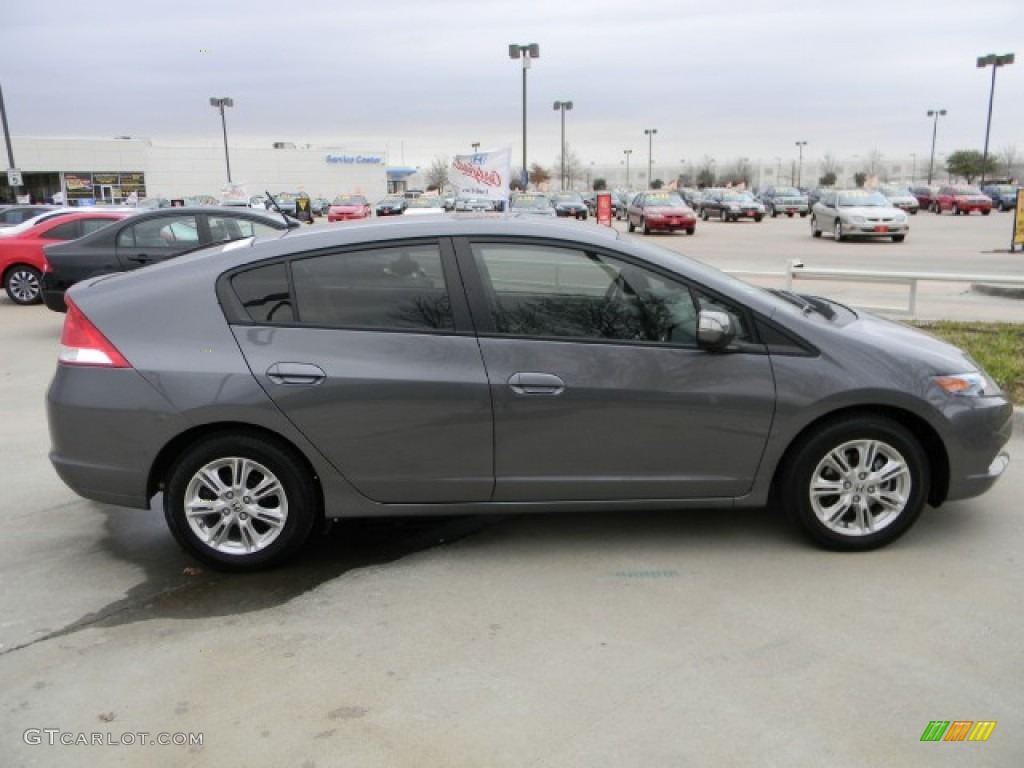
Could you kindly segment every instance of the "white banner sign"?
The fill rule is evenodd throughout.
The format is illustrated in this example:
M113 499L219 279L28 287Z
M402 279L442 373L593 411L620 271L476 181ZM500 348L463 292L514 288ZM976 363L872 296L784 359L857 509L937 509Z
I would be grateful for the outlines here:
M491 200L507 201L509 194L509 186L511 166L511 147L500 149L483 151L465 155L457 155L453 158L449 174L449 181L458 197L470 197Z

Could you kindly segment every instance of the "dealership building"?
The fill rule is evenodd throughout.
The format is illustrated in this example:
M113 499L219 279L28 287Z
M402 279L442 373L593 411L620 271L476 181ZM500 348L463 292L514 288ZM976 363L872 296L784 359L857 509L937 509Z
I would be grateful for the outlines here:
M361 193L373 202L391 192L402 192L416 168L388 167L386 152L365 148L297 146L282 142L263 148L231 147L228 159L222 146L185 146L163 145L147 139L127 137L108 139L12 137L15 165L21 172L23 186L13 190L8 184L7 175L0 173L0 203L30 197L33 202L65 199L69 204L121 203L133 198L186 199L196 197L219 198L228 180L227 164L229 160L231 181L244 186L249 195L271 192L304 192L313 198L322 197L332 199L342 193Z

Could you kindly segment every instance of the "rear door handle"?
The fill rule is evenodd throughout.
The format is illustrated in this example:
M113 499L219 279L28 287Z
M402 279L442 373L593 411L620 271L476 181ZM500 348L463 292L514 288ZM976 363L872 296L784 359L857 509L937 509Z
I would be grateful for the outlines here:
M152 258L145 254L136 254L138 255L128 256L127 260L140 264L146 264L151 263L157 259Z
M552 374L536 372L519 372L511 375L507 383L516 394L525 395L546 395L550 396L559 395L565 390L565 382L557 376Z
M326 373L316 365L303 363L281 362L270 366L267 371L267 376L273 383L281 385L303 385L310 386L318 384L326 378Z

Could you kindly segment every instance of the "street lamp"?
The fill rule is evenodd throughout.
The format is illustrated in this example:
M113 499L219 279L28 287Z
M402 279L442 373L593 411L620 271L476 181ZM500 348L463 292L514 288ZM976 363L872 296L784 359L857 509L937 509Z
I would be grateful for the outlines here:
M917 157L916 153L911 153L912 160L912 164L911 185L913 185L916 179L916 157Z
M777 186L781 186L781 164L782 160L780 156L776 156L775 158L777 162L776 174L775 181Z
M522 104L523 120L522 132L523 136L522 145L522 184L525 189L528 179L527 156L527 72L530 67L530 61L539 57L539 44L532 43L527 45L509 44L508 49L510 59L522 59L522 82L523 100Z
M799 158L797 174L797 180L796 187L800 190L802 179L802 157L803 147L807 145L808 141L804 140L802 141L796 141L795 144L798 148L799 152Z
M992 65L992 74L990 95L986 128L981 177L981 183L984 184L987 163L990 131L996 74L997 69L1002 66L1013 64L1015 57L1013 53L1000 55L992 54L977 58L977 68L983 68Z
M649 142L648 169L647 180L648 188L651 188L652 176L652 153L653 135L657 134L657 129L645 129L644 133L648 136Z
M630 169L629 171L630 156L633 150L631 149L624 149L623 152L625 156L626 172L626 180L625 184L627 191L630 187Z
M573 108L573 101L555 101L553 108L556 111L561 111L561 168L560 185L563 191L566 187L566 154L565 131L565 112Z
M933 133L927 185L931 185L933 176L933 171L935 152L937 125L938 117L947 115L947 110L943 109L936 110L927 110L927 116L933 118Z
M230 162L228 150L228 144L226 128L226 123L224 107L233 107L233 99L226 97L211 97L209 101L212 107L219 108L222 124L227 174L227 179L230 184L232 180L231 177Z
M477 153L480 146L480 142L473 142L471 145L473 149L474 154L476 154Z

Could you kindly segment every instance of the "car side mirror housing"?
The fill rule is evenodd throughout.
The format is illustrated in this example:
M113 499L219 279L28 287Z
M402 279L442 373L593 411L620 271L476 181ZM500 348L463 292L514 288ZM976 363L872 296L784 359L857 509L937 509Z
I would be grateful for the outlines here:
M700 310L698 317L698 325L697 338L698 346L708 351L719 351L728 347L735 338L735 328L731 317L728 313L718 310Z

